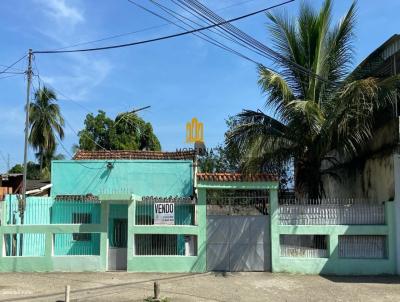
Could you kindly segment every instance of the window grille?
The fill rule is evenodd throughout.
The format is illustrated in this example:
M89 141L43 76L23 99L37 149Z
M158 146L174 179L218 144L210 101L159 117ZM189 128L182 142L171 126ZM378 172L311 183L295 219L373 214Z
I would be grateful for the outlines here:
M339 258L363 258L378 259L382 259L387 257L386 248L386 236L380 235L343 235L339 237Z
M280 256L285 257L293 257L316 258L324 258L328 256L327 243L327 236L323 235L280 235Z
M190 235L166 234L136 234L134 238L135 244L135 255L138 256L183 256L193 256L197 255L197 236Z

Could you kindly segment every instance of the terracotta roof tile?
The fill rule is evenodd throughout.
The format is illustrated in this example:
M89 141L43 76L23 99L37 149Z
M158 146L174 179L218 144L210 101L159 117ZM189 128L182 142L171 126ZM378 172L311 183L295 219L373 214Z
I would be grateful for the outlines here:
M105 159L103 160L114 159L142 160L194 160L195 155L195 151L181 151L173 152L151 151L138 151L128 150L92 151L78 150L72 159L77 160L98 160Z
M197 179L200 181L211 181L218 182L241 181L250 181L254 182L267 181L278 181L279 179L278 175L272 174L263 173L261 174L251 174L231 173L197 173Z

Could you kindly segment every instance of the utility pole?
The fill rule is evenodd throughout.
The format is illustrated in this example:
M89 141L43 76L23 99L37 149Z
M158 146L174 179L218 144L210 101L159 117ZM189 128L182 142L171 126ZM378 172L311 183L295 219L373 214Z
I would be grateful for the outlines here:
M26 112L25 125L25 133L24 150L23 177L22 200L22 204L20 208L21 222L22 225L23 223L23 214L26 203L26 191L27 169L27 156L28 146L29 124L29 119L30 97L30 93L32 74L32 58L33 54L32 49L29 49L28 58L28 68L26 72L27 74L27 81L26 102L26 106L25 108Z

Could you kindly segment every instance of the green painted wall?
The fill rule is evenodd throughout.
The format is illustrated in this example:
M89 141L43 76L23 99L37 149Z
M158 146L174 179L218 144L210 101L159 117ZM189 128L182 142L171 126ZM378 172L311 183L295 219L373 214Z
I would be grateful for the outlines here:
M197 225L175 225L171 226L163 225L135 225L133 220L128 220L128 249L127 270L133 272L206 272L206 253L205 249L206 243L206 212L206 207L204 191L200 190L198 195L197 214ZM197 235L197 256L135 256L134 249L134 238L135 234L170 234L193 235ZM130 217L135 217L135 213L137 209L136 204L136 200L130 204L128 211Z
M66 160L52 162L52 188L51 192L52 196L63 194L84 194L91 193L95 195L104 194L115 194L124 192L141 196L158 196L162 197L175 196L191 196L193 188L193 162L182 160L116 160L110 161L113 165L112 169L107 168L107 161L101 160L80 161Z
M282 272L312 274L360 275L392 274L396 273L396 254L395 244L396 240L394 218L394 206L393 202L386 202L386 225L316 225L312 226L300 225L289 226L287 225L279 225L278 207L277 198L271 199L271 246L272 268L272 272ZM338 249L338 235L387 235L387 259L349 259L339 258ZM311 258L289 257L281 257L280 254L279 234L284 234L311 235L315 234L328 236L328 258Z

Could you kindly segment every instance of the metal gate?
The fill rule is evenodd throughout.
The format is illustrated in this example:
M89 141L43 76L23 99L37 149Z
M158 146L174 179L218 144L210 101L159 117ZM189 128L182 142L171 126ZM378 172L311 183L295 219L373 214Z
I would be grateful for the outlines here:
M219 192L217 198L214 197L218 194L210 194L207 200L207 270L212 271L271 271L270 250L270 228L269 217L267 213L266 199L265 194L258 194L249 196L248 192L244 192L238 196L237 193L233 196L226 196L228 192L224 190L222 198ZM239 215L242 213L247 213L251 215Z

